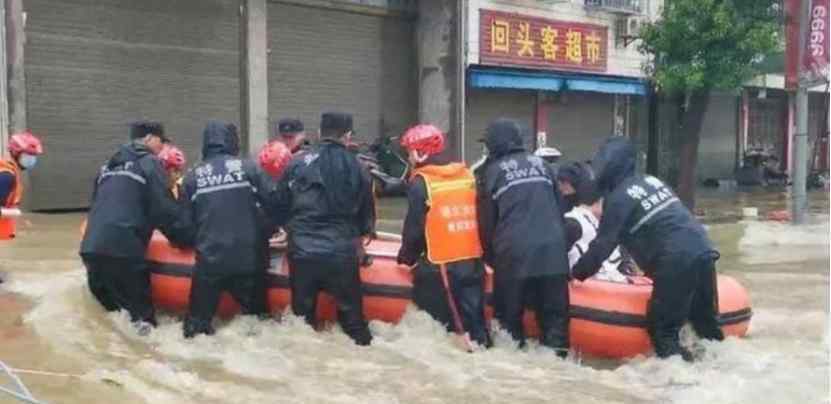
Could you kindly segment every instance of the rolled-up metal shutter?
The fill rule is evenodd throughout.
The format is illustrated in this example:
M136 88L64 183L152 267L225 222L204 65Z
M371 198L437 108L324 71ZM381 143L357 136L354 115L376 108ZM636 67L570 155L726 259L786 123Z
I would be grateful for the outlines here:
M534 118L536 98L536 92L528 91L501 89L469 89L467 93L465 155L467 163L471 164L477 161L482 155L482 145L479 141L482 137L489 123L498 118L507 118L517 120L523 128L526 146L532 144L533 140Z
M43 136L46 152L31 176L31 189L26 196L32 209L59 209L87 207L93 179L98 168L127 137L126 121L142 117L163 121L169 134L184 148L190 163L200 159L201 131L207 119L223 119L239 122L239 88L238 29L239 1L228 0L28 0L24 3L27 14L25 58L28 104L28 124L34 132Z
M308 131L318 129L320 113L328 109L353 113L358 138L367 142L381 134L397 136L417 119L417 69L415 56L414 29L412 20L400 16L364 13L270 2L268 6L269 53L269 110L272 121L288 116L303 120Z
M549 146L553 146L559 149L563 154L563 160L574 161L590 160L600 144L613 133L614 95L608 94L575 91L566 93L564 97L553 103L549 116L549 130L547 142Z

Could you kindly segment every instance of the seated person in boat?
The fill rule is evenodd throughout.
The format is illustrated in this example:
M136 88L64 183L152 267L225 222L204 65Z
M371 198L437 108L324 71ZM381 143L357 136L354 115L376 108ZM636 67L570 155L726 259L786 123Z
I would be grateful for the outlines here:
M287 256L291 269L290 285L292 294L292 309L295 315L303 316L310 325L316 326L316 306L318 293L324 289L335 298L337 317L342 329L357 345L369 345L372 339L363 312L363 296L360 278L359 260L363 250L362 243L374 234L374 203L369 176L356 157L346 146L351 140L353 125L352 114L329 112L321 115L320 132L321 140L319 144L299 153L292 161L277 186L276 196L279 200L277 225L283 225L289 235Z
M191 338L199 334L213 335L212 320L216 312L222 291L228 291L241 307L244 314L263 315L267 313L266 296L266 269L263 258L267 245L265 233L260 220L264 215L261 207L268 206L267 199L261 192L267 189L265 176L253 161L239 157L239 138L236 126L230 123L221 121L210 121L203 132L202 161L187 174L184 181L184 199L188 205L195 229L194 239L195 263L191 289L189 311L183 326L184 338Z
M287 145L282 142L273 140L263 146L258 156L258 161L261 168L268 175L267 184L269 187L269 195L274 195L277 184L292 158L293 154ZM268 215L262 219L263 226L267 235L269 247L285 246L286 233L274 224L274 218ZM266 254L265 258L268 262L270 259L270 254Z
M175 198L179 200L182 195L182 188L184 172L186 164L186 159L184 154L178 147L168 144L166 144L162 149L158 156L161 161L164 168L168 175L168 185Z
M413 300L418 307L428 312L435 319L461 335L467 333L471 339L482 346L489 347L491 343L485 319L484 267L477 223L475 178L463 163L449 163L441 155L445 148L445 135L436 126L422 123L407 130L401 140L401 145L409 154L409 161L413 171L408 190L408 210L404 222L402 242L396 262L411 267L418 264L413 271Z
M541 332L541 344L556 350L560 356L566 356L569 348L569 311L568 264L563 225L563 213L560 209L561 198L552 168L539 157L527 152L524 147L519 124L515 120L499 119L488 125L484 139L487 150L487 160L476 170L477 184L477 207L480 235L485 260L494 270L493 282L495 314L501 325L523 346L525 338L522 320L526 301L530 300Z
M278 145L281 145L288 149L291 155L295 155L308 148L311 144L306 134L303 122L298 119L290 118L279 119L274 126L268 141L262 148L259 155L260 166L267 172L273 168L276 159L283 155ZM269 224L268 226L271 240L274 240L275 245L284 246L286 235L283 229ZM270 173L273 181L276 186L277 175ZM270 220L270 218L266 218L263 220Z
M572 272L574 278L584 280L594 275L620 243L632 254L635 261L653 281L653 289L648 310L648 329L656 354L662 358L680 354L687 361L693 360L691 353L681 346L678 333L685 322L690 320L699 337L721 341L724 337L717 320L717 292L715 262L718 256L704 228L666 185L656 177L639 175L635 170L635 147L625 137L611 137L599 149L592 161L598 191L604 195L603 215L600 221L597 237L589 243L588 251L579 259Z
M576 206L565 214L566 237L568 249L569 266L573 267L581 256L587 251L589 243L596 237L599 221L602 215L602 199L595 189L591 169L587 164L580 162L574 162L560 168L557 178L558 184L565 197L575 201ZM618 246L612 253L593 278L607 281L625 283L629 281L626 275L634 275L634 265L628 254L622 254ZM569 191L573 191L569 196L564 194ZM570 187L564 192L566 183ZM572 195L577 198L568 198Z
M169 189L167 176L157 156L169 139L165 136L162 124L154 121L137 121L130 124L130 142L121 146L105 165L101 167L92 191L91 206L79 252L86 268L89 289L107 311L128 310L133 323L142 334L149 332L151 327L156 325L155 311L151 300L149 271L144 257L154 228L159 228L173 243L181 245L189 243L191 230L184 210L174 199Z

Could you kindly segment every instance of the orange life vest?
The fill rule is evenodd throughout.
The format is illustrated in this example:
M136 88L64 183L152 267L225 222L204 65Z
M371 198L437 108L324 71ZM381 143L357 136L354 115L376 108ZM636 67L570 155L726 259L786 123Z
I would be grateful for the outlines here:
M0 160L0 173L5 172L11 173L15 178L14 186L9 194L4 200L0 200L0 207L7 208L17 207L20 203L23 191L20 168L16 163L8 160ZM12 217L0 217L0 240L8 240L14 238L16 233L16 220Z
M427 203L429 210L426 217L425 230L428 260L435 265L482 257L482 250L478 230L476 203L475 179L471 172L462 163L453 163L444 166L430 165L417 169L414 174L424 179L427 191Z
M15 181L14 187L6 199L0 202L1 207L9 208L19 206L23 192L23 186L21 178L21 172L19 166L14 162L7 160L0 160L0 173L4 172L8 172L15 176Z

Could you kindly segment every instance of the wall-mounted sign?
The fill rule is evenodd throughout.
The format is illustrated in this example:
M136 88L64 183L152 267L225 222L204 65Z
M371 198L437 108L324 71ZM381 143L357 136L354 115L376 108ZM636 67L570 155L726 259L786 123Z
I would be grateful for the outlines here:
M608 50L608 30L606 26L562 21L482 9L480 13L480 64L491 65L501 65L556 70L603 72L607 70Z
M813 0L811 8L808 30L808 34L802 67L803 71L802 75L807 84L815 84L827 82L829 77L829 0Z

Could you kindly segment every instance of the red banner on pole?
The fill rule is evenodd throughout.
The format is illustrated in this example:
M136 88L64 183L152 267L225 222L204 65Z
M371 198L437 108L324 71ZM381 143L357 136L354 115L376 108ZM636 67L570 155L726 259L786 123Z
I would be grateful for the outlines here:
M829 75L829 0L813 0L811 5L806 42L802 64L801 78L806 84L811 85L827 82Z
M786 39L785 62L785 90L796 90L798 86L799 52L799 39L800 31L799 26L800 18L801 0L785 0L785 31Z
M480 64L503 65L559 70L605 72L607 67L608 51L608 30L606 26L559 21L524 15L486 10L480 10Z

